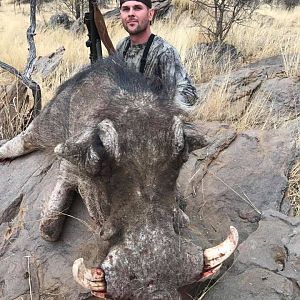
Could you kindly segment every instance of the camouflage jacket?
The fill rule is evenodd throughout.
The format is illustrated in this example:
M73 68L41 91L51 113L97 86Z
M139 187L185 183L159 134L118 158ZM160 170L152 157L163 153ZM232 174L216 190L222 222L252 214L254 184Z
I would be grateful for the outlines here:
M152 79L158 76L162 81L162 83L168 86L174 87L175 97L175 101L189 106L194 105L198 97L197 96L196 90L182 65L179 54L175 48L169 44L159 36L155 36L151 46L149 50L145 66L144 76ZM132 68L138 72L140 67L142 57L146 44L134 45L130 46L124 57L124 52L131 38L126 37L117 44L116 50L124 59L128 67Z

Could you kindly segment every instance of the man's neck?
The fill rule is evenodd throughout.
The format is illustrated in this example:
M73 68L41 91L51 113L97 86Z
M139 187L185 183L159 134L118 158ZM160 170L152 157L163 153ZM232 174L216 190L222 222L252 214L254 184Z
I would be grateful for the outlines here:
M146 43L148 40L151 34L151 32L150 28L148 29L147 29L143 32L142 32L139 34L134 35L130 35L131 44L133 45L137 45Z

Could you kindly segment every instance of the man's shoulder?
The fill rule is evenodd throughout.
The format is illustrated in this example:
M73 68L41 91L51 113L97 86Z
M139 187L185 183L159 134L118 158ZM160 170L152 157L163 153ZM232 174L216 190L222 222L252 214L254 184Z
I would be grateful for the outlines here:
M175 49L175 47L173 46L161 37L156 35L154 38L153 43L154 46L157 47L162 47L166 49Z
M153 43L153 51L154 49L157 51L162 54L166 55L175 54L176 57L178 54L178 52L175 47L161 37L159 36L155 36Z

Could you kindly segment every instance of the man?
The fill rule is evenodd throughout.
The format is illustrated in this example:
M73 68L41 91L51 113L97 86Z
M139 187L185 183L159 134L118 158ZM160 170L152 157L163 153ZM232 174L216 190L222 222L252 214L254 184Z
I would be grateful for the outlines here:
M156 78L165 86L173 88L175 101L186 106L194 105L197 99L196 89L192 84L188 76L181 63L179 55L175 48L160 37L151 33L150 26L154 16L151 0L120 0L120 13L122 22L125 29L129 34L129 36L120 41L117 46L117 51L123 58L127 65L137 71L142 73L152 81L157 82ZM97 5L97 1L93 0L96 25L102 41L110 54L115 51L107 32L103 17Z
M151 0L120 0L120 13L123 26L125 30L129 33L129 37L125 38L119 42L116 48L117 52L121 55L128 66L143 74L148 78L152 79L156 78L160 78L163 84L174 87L175 95L175 101L181 104L190 106L195 104L197 97L196 91L181 63L179 55L175 48L160 37L151 33L150 25L154 15Z

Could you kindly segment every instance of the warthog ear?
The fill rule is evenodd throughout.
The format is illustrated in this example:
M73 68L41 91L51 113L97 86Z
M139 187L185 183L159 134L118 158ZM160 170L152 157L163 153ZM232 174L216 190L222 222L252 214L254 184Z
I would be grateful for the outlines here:
M177 156L184 148L185 144L183 126L183 124L180 118L176 116L173 119L172 131L174 132L174 135L172 143L173 145L173 156Z
M205 136L197 126L191 123L186 122L184 123L183 124L183 128L185 139L186 144L187 148L187 151L190 152L194 151L194 150L202 148L208 145L208 143L205 137Z
M90 173L94 174L98 172L102 162L105 156L105 149L97 133L97 129L93 128L87 128L86 130L78 135L72 137L68 139L63 143L57 145L54 150L55 154L67 160L78 167L80 170L84 170Z
M98 125L99 132L99 136L108 154L118 162L120 158L120 154L119 141L118 134L113 124L109 119L105 119L100 123Z
M118 162L120 155L118 141L118 135L111 121L106 119L99 123L96 127L88 128L80 134L70 138L64 143L57 145L54 150L57 155L64 158L77 166L81 169L83 169L89 173L95 174L100 171L102 162L109 157L113 158Z

